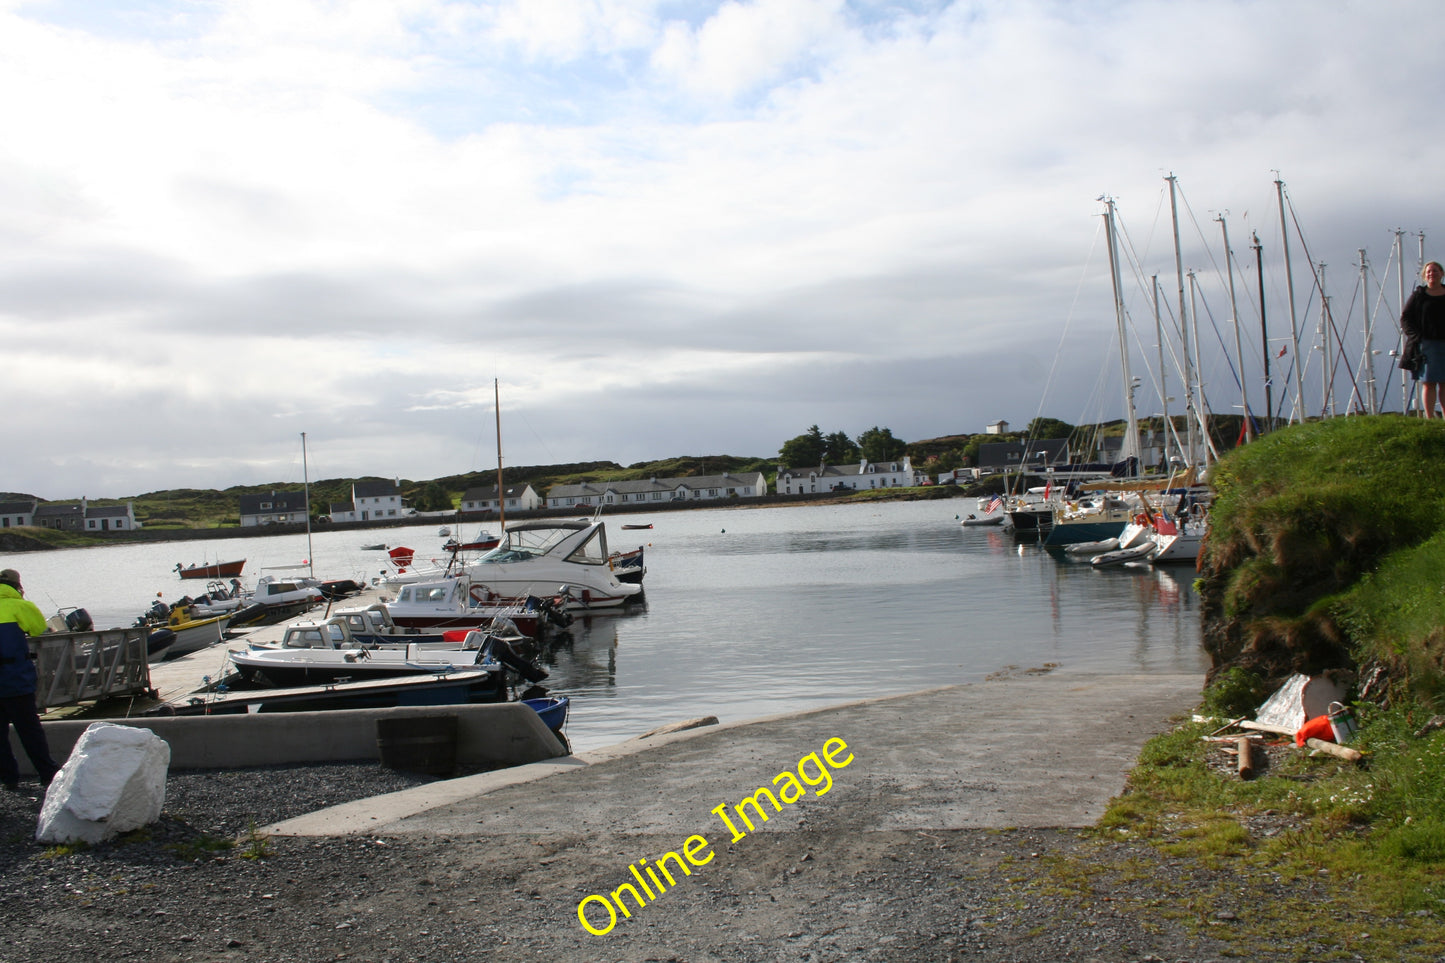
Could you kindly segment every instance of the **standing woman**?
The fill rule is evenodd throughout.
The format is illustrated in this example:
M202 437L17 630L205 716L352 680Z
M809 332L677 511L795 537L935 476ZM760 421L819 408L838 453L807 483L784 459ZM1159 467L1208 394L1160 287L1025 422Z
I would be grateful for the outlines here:
M1423 366L1414 374L1421 384L1421 401L1425 418L1445 417L1445 410L1436 415L1437 405L1445 409L1445 398L1441 391L1445 378L1445 269L1439 262L1431 261L1424 266L1421 276L1424 284L1416 288L1405 303L1401 317L1401 328L1405 338L1403 358L1410 359L1417 347L1423 358Z

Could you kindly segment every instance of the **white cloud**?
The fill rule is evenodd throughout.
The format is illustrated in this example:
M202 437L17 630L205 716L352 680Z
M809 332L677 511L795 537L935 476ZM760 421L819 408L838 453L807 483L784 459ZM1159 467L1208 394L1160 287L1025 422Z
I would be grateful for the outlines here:
M217 5L0 4L0 89L18 94L0 99L0 334L27 390L80 378L86 390L16 420L17 441L38 456L0 471L0 488L62 494L77 451L91 476L133 489L270 480L276 436L305 429L357 460L335 468L425 477L465 469L455 441L472 434L493 376L529 425L509 461L635 460L713 448L763 456L814 421L855 433L877 423L908 439L1031 418L1046 394L1054 416L1079 421L1114 322L1098 235L1099 194L1114 194L1143 269L1174 279L1162 175L1176 170L1184 187L1186 266L1201 272L1201 301L1226 318L1215 214L1228 209L1237 257L1254 229L1277 259L1273 170L1281 171L1344 306L1357 247L1385 274L1391 227L1432 231L1441 218L1429 116L1445 82L1418 4L1156 3L533 2L251 2ZM131 438L183 439L197 418L240 417L266 436L139 458ZM1212 360L1210 389L1229 410L1228 368ZM1152 328L1142 296L1130 306Z

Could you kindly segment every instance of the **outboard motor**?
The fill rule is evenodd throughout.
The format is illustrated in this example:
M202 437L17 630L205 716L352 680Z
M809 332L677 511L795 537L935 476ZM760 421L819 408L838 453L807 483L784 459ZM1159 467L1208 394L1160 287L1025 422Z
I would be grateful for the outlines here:
M478 652L475 662L479 664L485 661L488 655L494 656L497 660L529 682L536 683L548 678L549 673L538 664L521 656L506 640L493 636L489 636Z
M85 608L77 608L65 614L65 622L68 632L85 632L93 629L93 620Z

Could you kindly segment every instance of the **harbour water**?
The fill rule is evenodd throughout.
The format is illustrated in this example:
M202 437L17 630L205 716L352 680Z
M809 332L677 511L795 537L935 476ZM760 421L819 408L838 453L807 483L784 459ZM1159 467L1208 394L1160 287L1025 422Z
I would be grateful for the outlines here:
M646 545L646 602L629 613L579 618L567 639L546 653L552 693L573 697L567 733L578 751L608 745L670 722L706 714L732 721L984 678L994 672L1056 664L1063 670L1145 673L1204 672L1193 567L1093 569L1084 561L1068 561L1031 544L1018 545L1004 529L960 526L955 516L974 509L972 500L947 500L753 509L709 509L611 518L607 532L612 550ZM129 625L159 592L169 600L205 587L176 577L175 564L247 558L244 579L249 585L269 567L299 564L308 556L305 535L84 548L8 556L2 564L22 570L28 596L49 614L64 606L85 606L98 626ZM383 554L361 548L381 541L440 555L436 524L401 529L316 531L310 542L318 578L362 578L380 573ZM652 530L621 531L622 523L654 523Z

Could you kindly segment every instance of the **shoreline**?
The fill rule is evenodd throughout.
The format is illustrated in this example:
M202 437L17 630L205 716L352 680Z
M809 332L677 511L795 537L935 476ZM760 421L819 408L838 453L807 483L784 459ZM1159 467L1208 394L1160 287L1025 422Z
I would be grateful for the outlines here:
M11 813L0 855L0 952L19 963L50 959L59 932L70 952L174 961L253 960L267 961L522 959L752 961L971 959L983 962L1223 956L1216 943L1165 910L1120 915L1123 900L1142 906L1193 873L1136 842L1126 854L1156 871L1097 879L1081 891L1066 866L1089 864L1107 873L1121 845L1101 846L1079 831L1121 786L1144 738L1193 705L1198 677L1105 676L1057 671L1032 673L668 735L643 751L600 750L591 763L388 819L382 796L352 802L358 826L346 835L246 835L235 849L207 851L175 824L162 825L147 839L45 857L34 843L16 845ZM227 808L232 826L298 792L328 796L323 779L376 778L364 770L287 770L184 777L188 791L167 814L200 822L206 805ZM787 773L799 773L804 791L765 821L739 800ZM683 847L697 860L684 877L669 858L673 882L634 903L625 887ZM600 905L616 892L629 909L610 927ZM1083 726L1060 711L1086 712L1106 725ZM436 793L439 783L425 783L399 794ZM338 810L321 808L299 818L325 820ZM741 835L731 835L716 812L726 814ZM591 929L577 914L585 902Z

